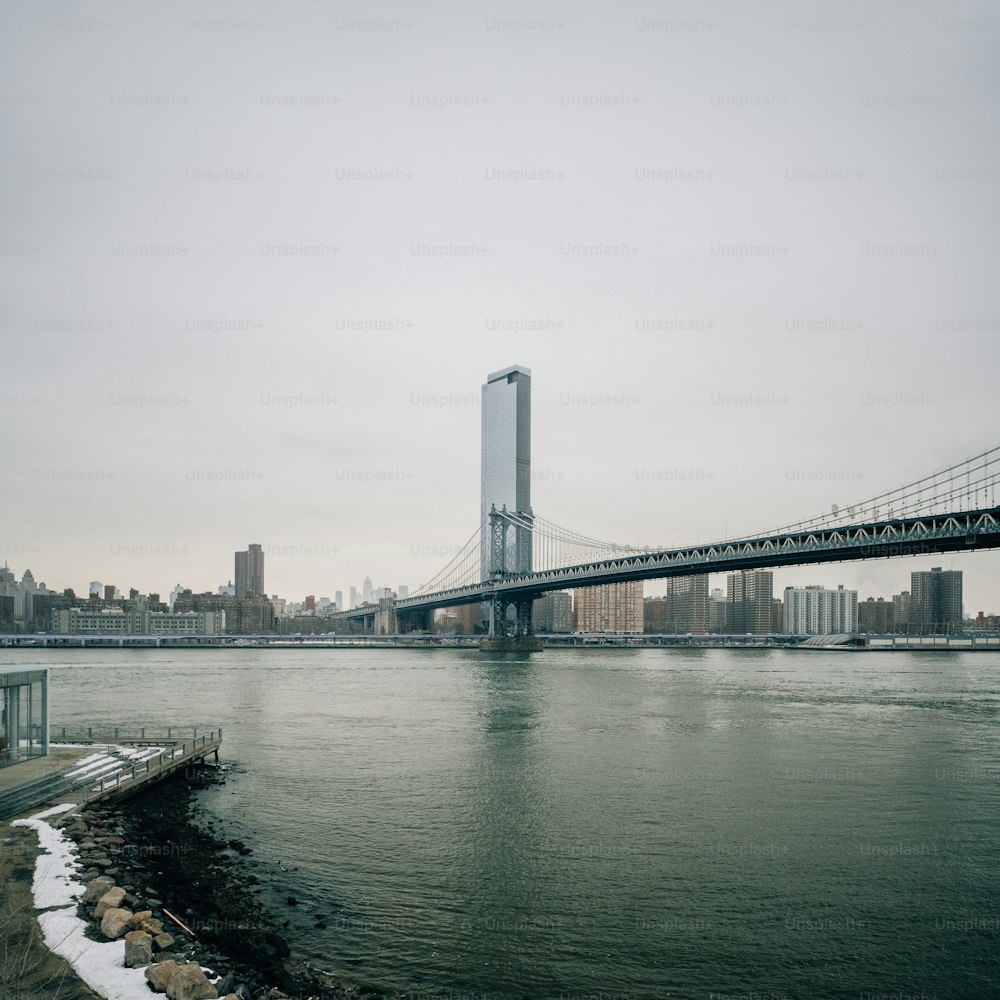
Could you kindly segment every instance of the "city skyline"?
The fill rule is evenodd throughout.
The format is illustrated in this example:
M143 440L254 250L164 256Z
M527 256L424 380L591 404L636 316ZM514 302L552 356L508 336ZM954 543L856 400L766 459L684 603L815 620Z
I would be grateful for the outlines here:
M88 8L69 3L63 31L47 27L31 9L5 9L0 66L2 164L4 374L0 410L11 428L0 447L5 472L0 557L48 582L118 581L121 589L215 588L248 538L262 539L271 593L329 593L367 575L386 587L429 580L477 528L481 376L516 358L533 371L532 505L537 513L595 538L663 546L726 538L845 506L993 446L1000 321L995 288L998 134L989 95L996 92L990 32L939 25L931 12L896 4L869 11L854 30L788 26L785 5L727 6L695 30L662 31L652 10L569 9L552 31L494 31L461 5L433 4L399 32L339 27L334 11L317 11L308 33L291 13L250 1L240 13L260 31L201 30L174 7L121 13L106 30L74 29ZM909 561L907 568L963 569L967 593L987 611L1000 609L1000 553ZM810 581L891 594L900 570L882 562L812 572ZM963 7L970 22L994 17L985 1ZM781 569L775 588L804 578Z

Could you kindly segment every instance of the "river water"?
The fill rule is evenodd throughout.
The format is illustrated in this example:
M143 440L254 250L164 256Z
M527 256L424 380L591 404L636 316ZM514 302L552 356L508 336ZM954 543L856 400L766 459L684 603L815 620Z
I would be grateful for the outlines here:
M187 723L224 728L224 758L240 764L229 783L202 793L202 804L252 849L296 953L347 981L415 997L767 1000L819 997L985 998L1000 995L1000 657L992 653L863 653L775 650L555 650L520 658L457 650L247 650L2 650L0 663L50 665L53 723L154 725Z

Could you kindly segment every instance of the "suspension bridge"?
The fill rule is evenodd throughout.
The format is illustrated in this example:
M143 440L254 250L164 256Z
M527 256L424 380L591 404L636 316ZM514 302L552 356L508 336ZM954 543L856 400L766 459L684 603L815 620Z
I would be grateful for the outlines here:
M478 602L488 606L489 635L498 639L522 639L530 637L532 601L550 591L620 582L799 565L983 550L1000 547L1000 450L999 446L947 468L848 507L834 507L822 515L741 537L683 547L639 547L602 541L560 526L529 511L491 510L488 522L478 526L464 546L438 574L405 599L390 598L334 615L334 619L361 621L368 630L388 633L426 628L433 610Z

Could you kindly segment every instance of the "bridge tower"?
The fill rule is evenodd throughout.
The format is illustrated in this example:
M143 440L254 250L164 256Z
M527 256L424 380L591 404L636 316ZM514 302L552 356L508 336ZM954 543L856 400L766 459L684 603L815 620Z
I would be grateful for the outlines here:
M489 634L480 642L480 649L488 651L536 651L542 648L541 641L532 635L532 615L533 597L519 596L510 600L499 589L490 589L486 600L489 618ZM493 504L489 512L489 546L490 582L496 583L519 573L524 561L523 549L525 533L530 538L530 526L534 516L529 511L512 518L504 505L499 512ZM507 611L511 606L515 610L513 634L509 634Z

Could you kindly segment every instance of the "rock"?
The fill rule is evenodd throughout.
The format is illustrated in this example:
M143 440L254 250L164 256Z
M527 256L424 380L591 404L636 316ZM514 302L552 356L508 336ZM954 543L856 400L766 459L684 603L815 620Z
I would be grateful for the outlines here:
M113 862L106 856L96 856L90 859L90 864L99 868L108 869L113 866Z
M138 968L148 966L152 961L152 939L149 934L135 929L125 934L125 966L129 968Z
M166 990L167 997L171 1000L216 1000L218 995L215 988L206 976L200 965L197 962L179 966L170 978Z
M151 919L152 915L152 910L143 910L134 914L133 923L140 928L144 921ZM128 898L126 895L125 902L127 903Z
M164 933L164 926L161 920L153 919L146 919L140 924L140 928L150 934L155 938L158 935Z
M146 968L145 977L155 992L165 992L171 979L179 967L178 963L172 959L151 964Z
M126 933L130 925L133 914L130 910L119 908L110 908L104 913L100 925L101 933L110 940L116 940Z
M161 908L163 904L161 900L154 898L147 898L146 902L148 907L154 910Z
M224 997L232 994L235 981L235 973L229 972L221 979L214 984L219 995Z
M115 887L106 891L98 900L95 911L95 915L96 919L101 920L108 909L117 908L123 899L125 895L124 889Z
M157 951L168 951L175 943L175 939L169 933L163 932L152 938L153 944Z
M130 893L126 888L126 894L123 900L123 904L129 908L135 911L139 909L138 905L141 900L132 893Z
M85 903L91 903L98 900L110 890L114 888L114 880L106 876L96 876L89 883L81 899Z

